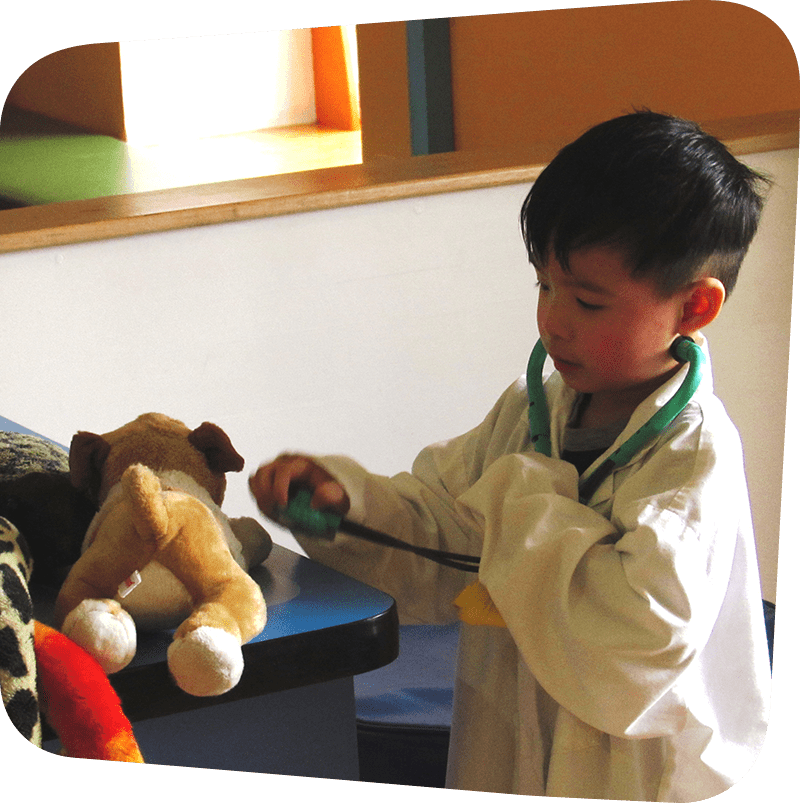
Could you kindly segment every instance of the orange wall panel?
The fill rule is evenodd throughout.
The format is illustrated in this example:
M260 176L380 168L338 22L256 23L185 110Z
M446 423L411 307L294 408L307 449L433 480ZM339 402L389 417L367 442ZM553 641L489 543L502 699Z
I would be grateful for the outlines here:
M687 1L453 18L451 24L455 137L458 151L547 142L564 144L598 121L641 107L677 114L703 122L800 108L800 86L797 63L791 44L779 28L761 13L732 2Z
M389 22L357 25L362 141L363 160L367 164L371 159L392 158L407 158L411 156L411 143L405 22Z
M38 61L26 70L11 89L6 102L11 105L81 127L90 132L124 139L125 135L119 43L103 43L72 47L49 55Z
M350 85L343 29L338 26L311 28L317 122L319 125L341 130L356 131L360 126L357 92L357 88Z

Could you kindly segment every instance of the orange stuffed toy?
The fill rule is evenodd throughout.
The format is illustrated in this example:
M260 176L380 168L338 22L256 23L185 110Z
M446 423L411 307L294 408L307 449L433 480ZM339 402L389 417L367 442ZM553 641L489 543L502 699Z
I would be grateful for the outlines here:
M143 759L129 722L122 710L120 700L97 661L65 636L33 618L33 606L29 590L33 561L25 538L11 521L0 517L0 682L5 711L20 734L39 747L42 741L42 714L61 741L63 752L66 756L142 763Z
M38 679L39 705L43 714L60 739L65 755L72 757L143 763L143 758L129 721L123 712L119 699L98 662L81 648L61 633L38 621L34 621L35 634L34 643Z

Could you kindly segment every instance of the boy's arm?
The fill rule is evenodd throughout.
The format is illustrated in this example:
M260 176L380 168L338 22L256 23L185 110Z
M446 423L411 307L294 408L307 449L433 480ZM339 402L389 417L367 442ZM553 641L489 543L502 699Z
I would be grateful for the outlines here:
M389 477L373 474L351 459L337 456L314 458L318 463L344 487L351 505L347 518L415 545L480 557L483 533L470 516L464 517L454 501L478 479L488 458L509 449L519 449L525 441L527 404L523 383L517 382L507 389L480 425L461 436L426 447L416 458L411 472ZM397 600L403 622L450 622L457 618L458 612L452 601L476 578L474 574L442 566L424 558L392 548L379 546L340 534L333 543L295 535L311 557L340 571L384 590Z
M413 545L479 556L481 552L482 534L471 518L462 516L455 508L454 499L465 487L451 495L447 489L448 477L440 474L431 458L430 449L425 449L417 459L412 473L403 473L390 477L372 474L356 462L346 457L332 456L316 458L319 464L342 484L352 502L347 518L393 536ZM396 598L403 623L444 623L454 621L458 616L452 600L475 578L475 574L446 567L418 555L341 534L332 542L295 533L299 542L311 557L339 571L383 590Z

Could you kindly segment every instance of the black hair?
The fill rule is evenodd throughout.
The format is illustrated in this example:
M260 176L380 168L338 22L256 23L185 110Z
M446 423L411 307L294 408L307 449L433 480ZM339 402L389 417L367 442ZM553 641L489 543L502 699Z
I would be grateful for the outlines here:
M704 274L719 278L729 295L733 289L743 259L757 228L764 202L759 189L770 181L737 160L720 142L690 121L649 111L638 111L598 124L561 150L537 179L524 202L520 217L523 237L532 265L543 268L551 252L565 270L569 270L569 253L582 246L601 245L619 246L631 265L633 276L653 278L656 288L667 296Z

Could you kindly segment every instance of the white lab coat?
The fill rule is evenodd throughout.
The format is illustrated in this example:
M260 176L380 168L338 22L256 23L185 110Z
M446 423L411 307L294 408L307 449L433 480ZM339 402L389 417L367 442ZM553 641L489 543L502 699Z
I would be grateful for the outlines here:
M416 544L482 556L479 576L508 627L461 625L447 786L457 789L599 799L678 801L704 800L723 791L747 773L759 751L766 732L770 676L755 549L739 435L713 392L709 367L695 398L664 435L604 481L586 506L577 502L577 470L568 463L534 453L528 437L526 384L522 378L507 390L481 425L463 436L428 447L416 458L412 473L380 478L342 456L319 459L346 487L352 502L350 518ZM404 621L447 622L458 617L453 598L476 577L402 552L339 535L333 543L299 537L310 556L394 595ZM554 456L559 454L561 439L575 396L556 372L546 381ZM637 409L609 454L670 398L686 373L684 368Z

